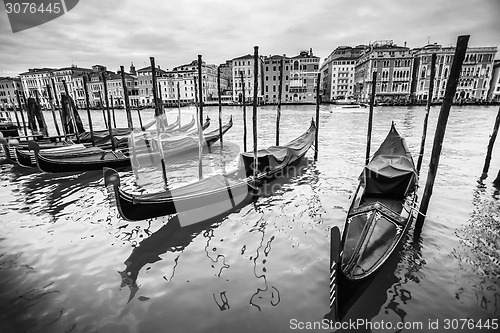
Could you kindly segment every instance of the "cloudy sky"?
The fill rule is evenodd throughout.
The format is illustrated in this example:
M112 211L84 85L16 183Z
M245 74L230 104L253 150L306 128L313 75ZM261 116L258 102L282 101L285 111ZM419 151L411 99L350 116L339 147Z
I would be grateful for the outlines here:
M436 42L443 45L455 45L458 35L470 34L469 46L500 46L500 0L494 0L313 0L169 0L80 0L77 6L66 14L45 24L13 34L11 29L5 8L0 9L0 76L16 76L29 68L42 67L64 67L73 64L83 67L90 67L95 64L105 65L111 70L118 70L120 65L129 66L132 61L138 69L149 65L149 57L154 56L157 62L164 70L189 62L201 54L205 62L218 64L242 55L252 53L254 44L259 46L259 52L264 55L279 54L296 55L301 50L313 49L314 54L324 59L339 45L355 45L389 39L402 46L406 42L408 47L417 47Z

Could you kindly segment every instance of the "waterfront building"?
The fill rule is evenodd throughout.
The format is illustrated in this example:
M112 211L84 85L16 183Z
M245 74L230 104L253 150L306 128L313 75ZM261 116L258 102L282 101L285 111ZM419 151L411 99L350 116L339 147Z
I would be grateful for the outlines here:
M139 101L140 105L144 106L148 105L149 106L153 104L153 93L152 86L153 88L152 75L153 72L150 66L137 70L137 74L136 78L138 82L137 87L139 94ZM158 79L165 76L167 73L166 71L161 69L160 66L157 66L155 74Z
M21 81L22 89L26 98L33 97L35 98L38 93L40 103L43 108L50 108L50 103L46 89L47 85L51 85L50 86L52 93L51 74L55 69L51 68L35 68L31 69L26 72L19 74Z
M283 55L284 56L276 55L264 57L263 62L264 69L263 73L264 79L263 83L264 85L264 103L269 104L275 104L278 102L280 71L281 61L283 61L283 70L282 93L282 102L285 103L289 101L290 96L289 92L290 84L290 79L291 59Z
M207 64L202 60L201 67L202 82L203 98L203 102L214 101L218 99L218 87L217 83L218 77L218 66L214 64ZM185 79L190 78L197 78L198 74L198 60L194 60L190 63L179 66L173 68L172 72L180 74L185 74L180 76ZM228 85L227 78L221 75L221 88ZM185 84L191 84L186 82ZM189 87L185 87L186 89Z
M377 72L377 80L375 92L377 102L386 103L405 103L409 102L411 96L410 92L412 77L413 58L408 47L395 45L392 40L386 40L373 42L362 54L358 60L355 67L354 82L354 95L357 100L361 102L368 102L370 98L372 87L373 72Z
M302 51L296 56L290 58L290 78L289 87L285 94L285 102L302 103L316 103L316 99L317 75L319 71L319 66L320 58L313 55L312 48L308 51Z
M494 60L491 80L490 83L490 87L488 93L488 101L495 102L500 102L500 60Z
M106 78L107 87L108 93L108 98L110 106L113 105L113 107L121 108L125 107L124 91L122 81L121 70L119 70L115 73L109 73ZM125 75L125 82L129 98L129 106L139 106L139 93L138 82L135 77L128 73L124 73Z
M220 64L219 66L221 74L221 89L222 99L227 101L231 101L232 99L233 76L232 75L232 62L233 61L229 60L224 63L225 64Z
M259 57L258 62L258 73L254 73L254 56L249 54L238 57L231 60L232 66L232 83L233 81L232 92L233 102L242 102L243 91L242 87L244 81L245 89L245 96L246 102L253 101L254 79L255 75L257 75L258 84L257 88L258 94L258 100L262 102L263 94L263 61L262 57ZM243 73L243 81L242 83L241 74L239 73Z
M0 77L0 110L3 111L17 109L19 106L16 95L16 91L22 92L22 83L20 78ZM20 93L21 103L24 103L23 97Z
M50 78L53 78L55 82L55 87L57 96L65 95L66 94L63 81L65 81L68 89L69 96L73 98L75 105L79 108L85 108L85 97L83 85L83 75L87 75L91 73L92 69L83 68L73 65L71 66L58 69L55 69L50 72ZM49 97L44 92L42 96ZM45 92L45 89L42 90Z
M158 80L160 86L163 103L169 106L176 106L179 98L181 104L187 104L194 103L198 96L195 96L195 80L198 87L198 60L194 60L190 63L174 67L171 71L167 71L163 77ZM218 101L218 93L217 76L218 66L211 64L207 64L202 61L201 66L203 102ZM221 74L221 90L228 85L227 77ZM178 95L177 86L179 86L179 97Z
M163 103L168 106L177 106L180 100L181 105L194 103L197 96L195 96L195 81L198 72L196 68L181 67L167 72L166 75L158 80L160 87L162 99Z
M321 79L322 101L333 101L339 99L349 99L354 97L354 78L356 62L364 51L368 48L366 45L359 45L354 47L346 46L339 46L325 59L321 67Z
M412 87L412 97L417 101L426 101L428 96L428 91L430 83L431 56L434 52L436 55L436 72L434 84L433 101L439 102L443 100L445 93L446 85L451 67L455 50L453 46L444 47L436 43L412 50L414 61L414 65ZM486 102L488 98L488 93L493 72L493 62L497 51L497 47L468 47L466 53L456 92L454 98L454 102Z

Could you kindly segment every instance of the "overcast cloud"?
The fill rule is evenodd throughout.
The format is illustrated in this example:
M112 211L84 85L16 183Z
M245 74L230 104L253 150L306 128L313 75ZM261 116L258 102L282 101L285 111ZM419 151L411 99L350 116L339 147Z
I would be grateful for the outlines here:
M401 46L406 42L408 47L419 47L427 44L428 40L444 45L455 45L458 35L470 34L469 46L500 46L500 0L400 0L396 1L378 0L313 0L305 1L283 0L184 0L180 1L164 0L135 1L131 0L80 0L77 6L65 15L47 23L18 33L12 33L5 9L0 9L0 76L15 76L34 67L64 67L73 64L83 67L90 67L95 64L105 65L111 70L118 70L120 65L129 66L132 61L139 68L149 65L149 57L154 56L157 64L166 69L192 61L201 53L205 62L219 64L236 57L253 52L253 46L258 44L260 55L280 54L295 55L301 50L313 49L314 54L324 59L339 45L358 45L380 40L390 39Z

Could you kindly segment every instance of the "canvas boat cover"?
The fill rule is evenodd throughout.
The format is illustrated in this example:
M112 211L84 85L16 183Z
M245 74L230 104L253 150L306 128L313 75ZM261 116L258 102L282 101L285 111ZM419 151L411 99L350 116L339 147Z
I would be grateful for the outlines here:
M266 149L257 150L258 168L259 172L267 172L275 170L281 166L292 163L307 152L313 143L315 134L316 126L312 122L310 128L305 133L293 140L283 146L272 146ZM245 168L247 176L253 175L253 170L254 152L244 152L240 156L239 166Z
M363 172L360 177L360 181L365 184L365 194L390 196L397 197L404 197L413 190L417 182L417 174L411 154L404 139L397 132L393 123L390 131L386 138L374 155L369 164L365 167Z

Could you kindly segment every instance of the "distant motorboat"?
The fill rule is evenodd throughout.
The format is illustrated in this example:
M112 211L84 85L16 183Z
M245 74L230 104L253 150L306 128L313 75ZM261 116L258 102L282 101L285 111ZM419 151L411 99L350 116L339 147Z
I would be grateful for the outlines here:
M337 110L355 109L366 108L367 106L366 104L360 103L358 104L351 104L341 105L337 105L332 109L328 112L332 113Z

